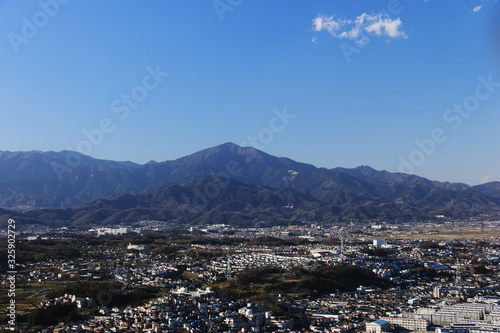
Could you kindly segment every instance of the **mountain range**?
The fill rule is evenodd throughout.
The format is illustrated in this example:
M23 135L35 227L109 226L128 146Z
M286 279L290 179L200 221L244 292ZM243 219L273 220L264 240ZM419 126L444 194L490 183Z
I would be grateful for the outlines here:
M253 221L262 221L266 223L288 223L304 221L339 221L355 219L402 220L432 220L439 215L448 218L494 218L500 215L500 181L473 186L461 183L439 182L413 175L376 170L367 166L326 169L280 157L276 157L253 148L226 143L171 161L140 164L95 159L72 151L52 152L0 152L0 223L5 223L9 217L15 217L22 224L39 224L57 226L82 226L113 225L148 220L159 220L198 224L223 223L240 225Z

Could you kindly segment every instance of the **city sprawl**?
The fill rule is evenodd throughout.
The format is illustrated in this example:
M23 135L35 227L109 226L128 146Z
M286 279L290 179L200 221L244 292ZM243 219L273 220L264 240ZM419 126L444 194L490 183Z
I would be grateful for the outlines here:
M249 331L308 332L380 332L390 330L453 332L497 332L500 326L500 282L499 278L500 234L498 221L476 221L421 223L390 223L354 222L343 224L303 223L276 227L260 227L258 221L244 228L219 224L186 228L174 223L158 221L142 221L133 225L110 228L94 228L85 231L69 228L30 227L17 234L15 283L16 329L20 331L63 332L229 332ZM10 328L8 302L4 295L5 312L2 327ZM8 291L11 280L8 274L2 274L2 287Z

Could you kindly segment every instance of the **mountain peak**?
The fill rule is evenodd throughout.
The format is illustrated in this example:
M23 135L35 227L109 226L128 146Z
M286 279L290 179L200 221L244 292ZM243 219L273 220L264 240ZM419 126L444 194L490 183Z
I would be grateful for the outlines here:
M153 161L139 166L121 162L99 160L83 155L81 164L77 167L61 169L61 179L57 178L53 165L59 163L64 168L68 152L28 153L0 153L0 207L19 209L33 209L39 207L73 207L91 200L121 193L135 194L158 191L167 188L173 188L168 193L176 198L174 202L186 204L187 187L172 187L189 184L197 189L197 197L222 204L221 200L214 200L232 184L244 183L266 188L269 203L280 206L281 202L274 197L273 191L291 190L308 195L318 201L329 214L341 214L342 209L347 209L345 214L354 209L362 215L374 208L370 217L380 216L388 218L420 218L420 214L456 216L466 216L480 212L500 212L500 183L485 184L472 189L462 184L437 182L413 175L376 170L365 165L350 169L346 168L324 169L282 157L276 157L252 147L242 147L230 141L174 160L157 163ZM232 190L227 192L226 200L240 200L241 207L250 207L243 197L237 198L236 186L232 186ZM394 202L408 203L409 207L394 206ZM410 210L413 215L398 215L400 210L404 213ZM460 202L460 206L449 206L452 201L456 203ZM290 196L288 202L298 203Z
M242 148L242 147L232 142L228 142L221 144L217 146L214 147L217 147L231 149L235 149Z

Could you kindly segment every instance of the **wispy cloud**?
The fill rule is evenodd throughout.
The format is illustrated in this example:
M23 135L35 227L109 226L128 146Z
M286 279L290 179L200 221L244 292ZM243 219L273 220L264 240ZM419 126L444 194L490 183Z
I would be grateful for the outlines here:
M491 181L491 179L490 175L486 175L480 178L480 183L482 184L487 183Z
M364 43L366 40L366 36L370 35L379 37L398 38L398 37L407 38L406 33L401 30L402 22L400 18L391 18L386 14L379 14L371 15L364 13L353 19L348 19L336 18L333 16L319 15L312 20L312 26L313 30L319 32L325 30L330 33L333 37L341 39L345 38L353 40L357 40L358 43Z
M482 9L482 5L477 5L479 6L474 7L472 11L473 12L478 12Z

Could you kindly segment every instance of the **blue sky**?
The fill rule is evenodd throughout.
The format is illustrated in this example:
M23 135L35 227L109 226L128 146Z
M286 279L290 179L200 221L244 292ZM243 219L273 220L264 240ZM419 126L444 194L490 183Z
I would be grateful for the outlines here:
M250 145L269 153L328 168L368 165L376 169L413 173L433 180L463 182L473 185L488 181L500 181L500 26L498 22L500 3L492 0L322 1L219 0L215 1L106 1L46 0L27 2L4 0L0 2L0 150L21 151L29 150L56 151L72 149L100 158L139 162L171 160L225 142Z

